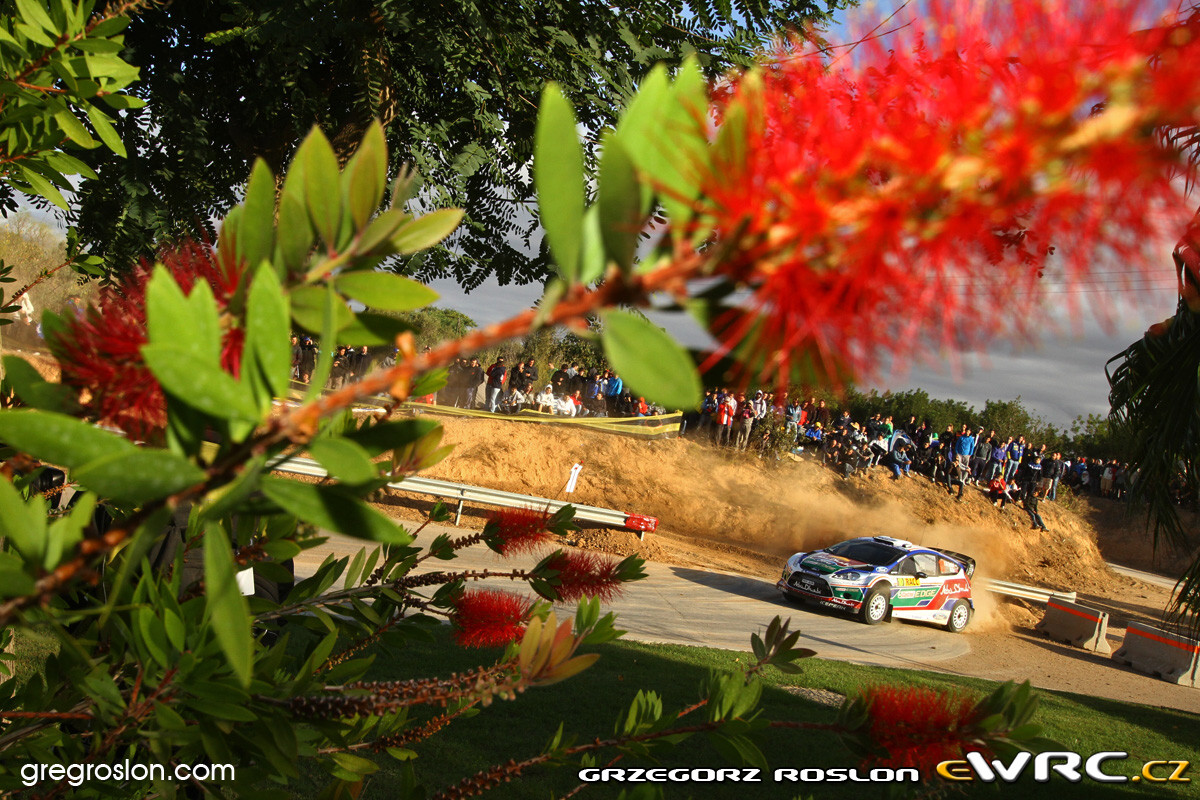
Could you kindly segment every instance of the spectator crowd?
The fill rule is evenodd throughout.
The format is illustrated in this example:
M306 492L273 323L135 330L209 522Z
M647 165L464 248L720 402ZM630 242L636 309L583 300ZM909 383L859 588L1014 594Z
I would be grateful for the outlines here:
M588 369L577 363L548 364L543 374L532 357L509 366L506 357L500 356L485 369L478 358L460 357L449 367L446 386L441 397L442 404L469 409L483 409L493 413L515 414L527 409L550 414L574 417L643 417L664 413L661 408L648 403L645 398L632 395L618 374L608 369Z
M743 450L766 437L758 432L774 421L776 430L782 429L787 446L796 455L812 456L844 476L865 475L880 467L896 482L917 473L943 487L960 501L967 486L976 486L985 491L995 507L1001 510L1009 503L1020 503L1035 529L1047 530L1037 507L1040 500L1056 501L1062 485L1077 493L1124 500L1134 476L1126 464L1084 457L1074 458L1016 437L963 425L940 431L914 417L899 423L890 416L875 414L863 421L853 420L848 410L836 414L822 399L788 400L781 395L772 397L761 391L752 394L721 389L707 392L695 421L696 431L719 446Z

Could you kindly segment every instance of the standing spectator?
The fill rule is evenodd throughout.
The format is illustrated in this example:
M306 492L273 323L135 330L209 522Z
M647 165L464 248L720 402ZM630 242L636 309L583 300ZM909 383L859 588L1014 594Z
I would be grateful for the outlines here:
M539 371L533 358L529 358L523 368L523 380L531 386L537 386L539 378Z
M976 441L971 463L971 474L973 481L977 484L985 481L985 472L992 453L992 438L996 435L994 430L985 438L982 434L984 429L980 426L976 433Z
M1023 501L1025 510L1029 514L1031 521L1031 528L1037 530L1048 531L1038 511L1038 499L1036 493L1027 489L1024 495Z
M713 392L710 390L705 392L705 396L702 402L699 410L696 428L697 433L700 434L707 430L713 424L714 418L717 408L717 402Z
M465 357L459 356L448 369L446 389L447 403L455 407L461 407L461 402L465 394L468 364Z
M1039 453L1034 452L1032 456L1025 461L1021 468L1020 481L1024 494L1037 496L1041 487L1042 471L1041 457Z
M953 460L949 468L948 487L953 494L952 484L958 484L957 500L962 501L964 494L965 486L970 477L970 462L974 452L976 443L976 437L970 434L968 428L964 425L959 435L955 438L953 448Z
M819 400L815 414L815 419L821 426L823 430L828 430L831 426L831 410L827 408L824 400Z
M616 373L608 372L608 381L604 392L605 396L606 408L608 416L617 416L617 404L623 392L624 387L621 379Z
M1025 441L1023 436L1020 436L1017 441L1012 441L1007 445L1005 472L1004 477L1007 482L1012 482L1016 477L1025 449Z
M468 409L477 408L479 388L485 382L485 373L477 357L473 357L466 371L464 382L465 394L462 407Z
M1115 477L1115 472L1116 466L1114 461L1106 462L1101 470L1100 487L1099 496L1108 498L1112 496Z
M743 395L738 395L738 409L736 413L736 449L745 450L749 443L752 429L755 418L755 411L753 402L747 401Z
M717 446L729 445L736 406L736 402L731 395L727 395L718 406L716 417L717 430L716 435Z
M1062 472L1063 466L1059 452L1053 452L1049 459L1044 460L1042 472L1042 488L1040 493L1043 498L1053 501L1056 495L1057 484Z
M567 371L563 368L555 369L553 363L548 365L548 369L551 373L551 380L556 396L565 393L566 383L569 377Z
M301 347L302 347L300 376L300 380L305 383L309 382L316 365L317 355L317 346L310 337L305 337L302 341Z
M299 338L296 334L291 334L291 355L292 373L291 378L295 380L299 379L302 359L303 351Z
M500 356L486 371L487 379L487 410L494 413L498 410L499 400L504 389L507 372L504 356Z

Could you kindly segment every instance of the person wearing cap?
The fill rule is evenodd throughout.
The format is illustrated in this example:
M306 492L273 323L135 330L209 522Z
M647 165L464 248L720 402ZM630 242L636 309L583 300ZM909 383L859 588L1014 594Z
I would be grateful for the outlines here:
M496 413L501 395L503 391L507 374L507 369L504 356L500 356L486 371L487 381L487 407L489 412Z

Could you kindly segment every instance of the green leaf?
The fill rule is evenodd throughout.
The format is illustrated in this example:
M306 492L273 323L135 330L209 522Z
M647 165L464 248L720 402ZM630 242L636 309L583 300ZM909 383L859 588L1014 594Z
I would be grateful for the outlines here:
M313 442L309 449L311 454L326 470L331 475L348 484L366 483L379 477L379 467L372 463L366 450L359 445L347 439L319 439Z
M410 219L410 215L401 208L392 208L380 214L366 227L356 245L356 252L362 255L391 255L393 251L392 239L400 226Z
M85 105L89 119L101 140L113 153L122 158L127 156L125 147L107 115L96 106L89 103Z
M347 167L344 179L346 186L346 201L355 230L362 230L380 204L387 182L387 147L382 127L377 120L372 123Z
M356 497L337 486L303 484L280 478L267 477L263 479L262 489L265 495L282 508L313 525L358 538L363 538L390 544L407 545L414 539L392 520Z
M305 330L319 334L322 330L327 299L326 288L317 286L305 286L291 292L291 312L293 320ZM340 331L354 322L354 315L342 300L335 303L335 328Z
M14 486L6 479L0 478L0 539L7 538L28 562L41 565L45 549L45 530L46 524L44 503L39 496L28 504Z
M333 756L335 762L343 769L355 776L359 777L371 774L379 770L379 765L368 759L347 753L335 753Z
M556 83L549 83L543 93L539 110L535 137L534 180L540 217L551 252L559 268L559 273L569 284L577 280L584 205L583 151L576 130L576 121L570 104Z
M654 185L674 228L681 229L692 217L692 202L699 192L699 180L709 160L709 144L707 130L708 86L695 58L684 61L668 93L654 70L642 84L622 120L620 128L629 153L646 181Z
M319 397L330 374L336 333L339 327L337 323L338 311L346 308L345 303L337 294L332 284L328 284L323 290L325 297L319 332L319 344L315 365L303 401L307 403Z
M398 254L409 255L437 245L454 231L460 223L464 213L462 209L441 209L405 222L392 237L392 245Z
M23 21L37 24L46 32L56 36L60 34L58 27L50 18L42 3L37 0L17 0L17 11Z
M264 160L256 159L246 190L242 213L238 226L235 248L243 263L253 266L271 257L274 246L276 184L274 176Z
M373 458L397 448L402 448L419 441L439 427L438 423L429 419L408 419L388 421L369 425L346 433L345 438L358 444Z
M134 445L122 437L73 418L53 412L26 410L0 411L0 441L49 463L72 469L112 454L135 451Z
M35 368L21 357L10 355L3 356L4 378L12 387L17 396L27 404L39 409L60 412L72 410L76 405L72 391L65 385L49 382L42 378Z
M599 175L598 199L600 228L608 258L613 261L627 274L631 271L641 226L640 191L632 160L622 141L614 135L605 136Z
M438 293L425 285L409 278L391 273L373 272L351 272L340 275L334 283L338 291L350 298L359 301L369 308L394 311L403 311L421 308L430 304L438 299Z
M267 265L263 265L258 270L250 289L247 306L245 352L251 354L254 364L260 372L270 392L277 396L285 395L289 387L291 371L291 346L289 341L290 319L287 300L276 272Z
M16 566L0 564L0 597L18 597L33 594L36 588L34 579Z
M17 164L17 168L20 175L28 185L32 192L45 198L64 210L69 210L67 203L58 188L53 185L49 180L36 171L22 164Z
M77 482L95 491L101 496L123 502L138 504L165 497L193 485L204 482L205 472L183 457L166 450L134 450L130 452L122 452L93 461L75 470L71 475Z
M84 530L91 522L93 513L98 501L95 494L87 493L74 504L69 514L54 521L49 528L43 562L43 567L49 572L59 565L65 554L71 552L82 539Z
M66 136L79 146L90 149L98 146L98 142L94 139L83 124L76 118L71 110L63 109L53 115L55 121L63 131Z
M277 246L277 254L276 261L281 262L288 272L302 272L313 246L314 233L303 197L302 169L294 162L285 179L279 202L279 216L276 236Z
M579 279L579 283L586 285L593 283L602 277L605 271L606 265L604 238L601 229L599 204L594 204L584 213L581 243L581 259Z
M602 337L605 354L615 370L621 374L627 384L649 400L674 409L695 408L701 400L702 386L698 372L687 352L666 333L644 318L624 310L610 310L604 314L604 326Z
M244 689L249 687L252 674L254 645L251 633L251 622L247 602L237 587L230 541L223 527L218 522L212 521L205 524L204 551L206 618L210 623L230 667Z
M258 410L247 388L218 367L212 366L186 350L172 345L153 344L142 347L142 355L149 368L167 393L186 404L216 418L257 422L259 418Z
M352 346L368 346L393 345L398 334L416 330L411 323L381 314L362 312L357 315L353 321L338 332L336 338L337 343Z
M335 242L342 214L338 164L336 156L328 140L318 128L314 127L298 149L294 161L301 166L304 190L304 198L312 226L319 232L326 243L331 245Z

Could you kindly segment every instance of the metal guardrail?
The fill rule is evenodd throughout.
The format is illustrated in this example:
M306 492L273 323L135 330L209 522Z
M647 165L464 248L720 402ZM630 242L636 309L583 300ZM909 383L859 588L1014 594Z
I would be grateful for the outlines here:
M1041 602L1047 602L1052 596L1068 602L1076 603L1076 591L1064 592L1034 587L998 580L981 580L980 585L991 593Z
M464 503L468 502L510 508L527 508L546 509L552 514L564 505L572 505L577 519L638 532L640 539L645 531L655 531L658 523L657 518L610 509L588 506L557 500L420 477L409 477L400 482L389 483L388 487L399 491L419 493L458 501L454 525L459 524ZM328 473L313 459L294 457L273 465L271 469L284 472L322 478Z

